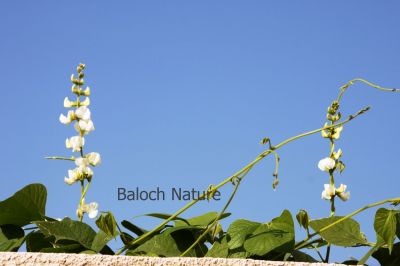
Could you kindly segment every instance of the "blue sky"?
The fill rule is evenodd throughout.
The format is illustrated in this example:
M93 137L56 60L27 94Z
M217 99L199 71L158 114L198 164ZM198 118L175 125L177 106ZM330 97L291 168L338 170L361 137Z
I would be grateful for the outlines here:
M74 216L79 196L79 187L65 185L63 179L72 163L44 160L47 155L72 155L64 146L64 139L74 134L73 128L60 125L58 115L66 110L62 107L64 96L71 96L69 78L79 62L87 63L86 81L92 90L92 115L96 129L87 139L86 151L100 151L104 163L95 169L94 181L86 201L98 201L102 210L112 210L120 220L151 212L173 212L185 204L179 201L147 202L118 202L117 187L151 189L158 186L168 191L173 187L203 189L228 177L257 156L264 149L258 142L267 135L275 144L287 138L323 125L326 109L338 93L338 88L352 78L361 77L383 86L400 87L398 1L334 1L149 1L57 1L2 1L0 7L3 13L0 19L0 63L2 103L0 109L2 116L0 182L0 197L4 199L25 185L37 182L45 184L49 190L47 212L52 217ZM349 115L370 104L372 111L345 127L339 145L343 150L347 168L337 182L347 184L353 196L347 203L338 203L338 214L343 215L369 203L399 195L398 152L400 147L398 118L400 94L385 93L357 84L348 91L342 102L342 112ZM316 134L286 146L281 150L280 185L276 192L271 189L273 166L273 157L264 160L246 177L230 209L233 214L225 223L241 218L267 222L286 208L294 214L300 209L308 209L314 219L329 215L329 204L319 198L327 178L316 166L319 160L329 154L329 143ZM372 242L374 238L372 222L374 210L356 217ZM187 213L189 217L210 210L220 210L223 201L214 204L201 203ZM333 259L358 257L365 252L351 249L333 249ZM146 227L155 226L155 221L145 218L136 218L137 223ZM227 199L228 190L222 190L222 199Z

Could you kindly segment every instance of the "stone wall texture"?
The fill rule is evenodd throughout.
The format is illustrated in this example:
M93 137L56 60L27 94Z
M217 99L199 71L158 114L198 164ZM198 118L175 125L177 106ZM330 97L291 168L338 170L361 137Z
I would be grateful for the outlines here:
M195 265L204 266L208 265L223 266L296 266L326 266L343 265L341 264L305 263L293 262L283 262L261 261L246 259L233 259L211 258L165 258L143 257L118 256L95 255L52 253L28 253L20 252L16 253L8 252L0 252L0 265L9 266L19 265L28 266L54 266L58 265L75 266L90 266L94 265L117 266L135 265L140 266L184 266Z

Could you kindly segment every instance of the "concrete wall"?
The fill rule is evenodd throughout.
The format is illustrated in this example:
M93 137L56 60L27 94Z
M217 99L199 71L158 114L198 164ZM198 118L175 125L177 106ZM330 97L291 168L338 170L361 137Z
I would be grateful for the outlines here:
M71 254L35 253L26 253L20 252L16 253L8 252L0 252L0 265L9 266L21 265L24 266L54 266L58 265L75 266L90 266L94 265L119 266L131 265L144 266L177 266L200 265L231 266L235 265L240 266L310 266L308 265L316 266L321 265L327 266L342 265L340 264L306 263L282 262L275 262L239 259L203 258L164 258L142 257L118 256L91 255L75 254Z

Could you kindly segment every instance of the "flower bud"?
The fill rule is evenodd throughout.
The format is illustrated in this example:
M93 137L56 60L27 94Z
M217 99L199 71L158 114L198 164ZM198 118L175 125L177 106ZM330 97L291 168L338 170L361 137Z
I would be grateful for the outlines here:
M343 125L340 126L335 128L334 128L332 136L333 139L339 139L340 137L340 135L343 129Z
M87 87L86 88L82 93L82 95L86 96L90 96L90 89L91 88Z
M308 211L302 210L300 210L296 216L296 218L301 227L304 227L302 228L307 229L309 225L309 216L307 212Z
M89 97L86 97L84 101L80 102L80 104L78 105L83 106L89 106L90 105L90 101Z
M337 152L333 152L333 155L336 160L337 160L341 157L343 152L342 151L340 148Z
M68 98L69 97L65 97L64 102L64 107L66 108L70 108L74 106L75 105L73 101L72 103Z

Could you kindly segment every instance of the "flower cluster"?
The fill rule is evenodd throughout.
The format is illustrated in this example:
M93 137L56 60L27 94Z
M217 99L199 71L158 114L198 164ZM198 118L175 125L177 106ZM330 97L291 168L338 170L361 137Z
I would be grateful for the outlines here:
M340 159L343 153L341 149L335 150L335 140L339 140L343 128L342 124L336 126L336 122L341 119L341 114L342 113L338 112L339 107L339 103L335 100L328 109L327 118L330 122L325 123L324 130L321 131L322 137L329 139L331 148L330 156L320 160L318 164L318 168L322 171L329 173L329 184L324 184L324 189L321 194L322 199L329 200L332 202L331 209L332 215L335 211L334 204L334 199L337 195L341 200L346 201L350 198L350 192L346 191L347 187L346 185L342 184L338 187L335 187L334 173L337 171L341 174L345 167L345 165Z
M72 87L72 91L76 96L76 101L71 101L67 96L64 100L64 108L76 108L73 110L68 110L67 115L61 114L59 117L59 121L63 124L68 125L74 122L74 128L78 134L66 139L65 143L66 148L78 153L79 153L79 157L73 157L69 159L75 161L76 168L68 171L68 177L63 178L66 184L71 185L77 182L80 182L82 187L82 193L80 203L77 212L78 217L82 220L83 214L88 213L89 218L95 218L98 213L98 204L94 202L87 204L84 203L85 194L93 176L93 171L91 167L94 167L101 163L101 159L100 154L96 152L92 152L85 155L83 151L83 147L85 144L85 136L87 135L95 129L94 124L91 118L91 112L88 107L90 104L90 88L82 89L84 82L84 64L81 64L77 67L78 77L75 77L73 73L71 77ZM88 183L84 189L84 186L86 180ZM80 99L85 96L84 100Z

